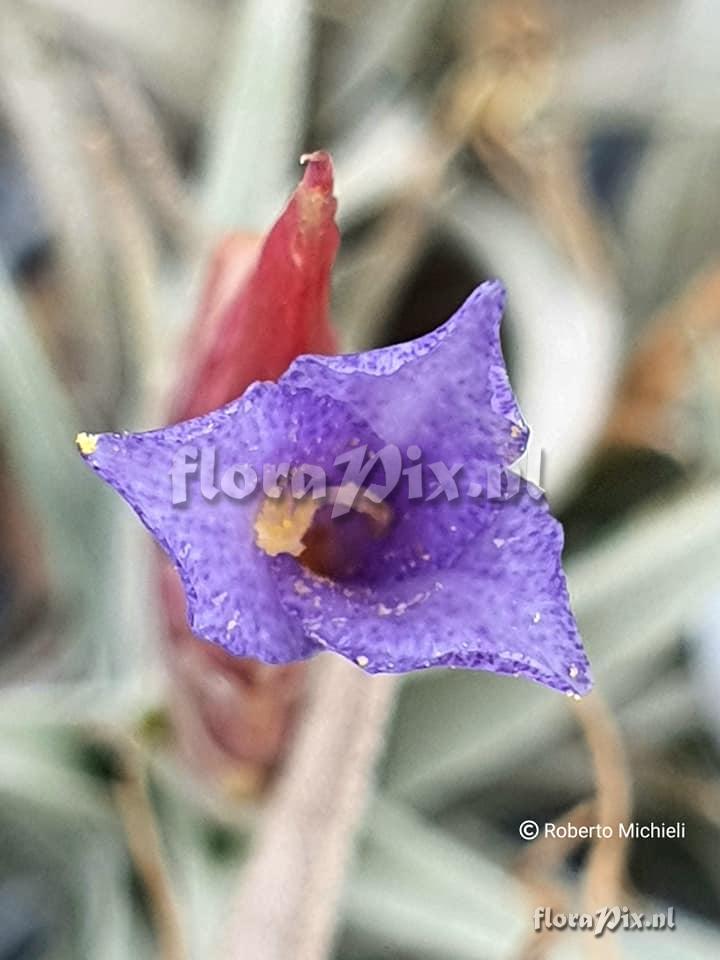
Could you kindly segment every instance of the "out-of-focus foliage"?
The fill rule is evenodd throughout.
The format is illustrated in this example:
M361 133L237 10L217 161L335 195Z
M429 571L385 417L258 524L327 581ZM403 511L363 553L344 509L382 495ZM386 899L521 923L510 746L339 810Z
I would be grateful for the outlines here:
M638 820L687 820L687 839L633 845L624 896L643 907L677 906L677 931L618 937L624 957L715 959L720 943L718 712L720 557L720 290L714 280L720 242L720 193L714 180L720 146L720 7L712 0L610 0L602 5L568 0L335 0L263 2L14 0L3 5L0 53L0 762L0 960L116 960L177 955L166 889L152 880L165 857L191 957L223 956L222 936L257 809L252 771L236 769L224 784L208 784L179 757L167 706L172 694L160 654L151 543L133 516L84 470L71 445L76 431L158 426L208 253L226 227L260 229L278 211L298 175L292 164L303 151L321 146L335 154L343 236L335 295L335 315L348 349L412 337L440 323L478 281L495 274L510 288L506 350L521 403L543 456L548 496L566 522L570 589L598 682L624 732ZM592 794L592 770L567 701L541 689L492 676L436 671L404 681L344 898L338 957L452 960L530 956L532 909L547 900L550 879L575 898L586 865L581 852L567 863L522 863L521 819L552 820ZM552 939L532 956L579 956L577 936Z

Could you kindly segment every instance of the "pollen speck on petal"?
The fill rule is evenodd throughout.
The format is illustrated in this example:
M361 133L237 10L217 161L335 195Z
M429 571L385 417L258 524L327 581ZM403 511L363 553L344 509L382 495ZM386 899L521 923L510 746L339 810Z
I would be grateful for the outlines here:
M89 456L94 453L97 447L98 437L97 435L84 432L79 432L76 437L75 442L80 452L84 456Z

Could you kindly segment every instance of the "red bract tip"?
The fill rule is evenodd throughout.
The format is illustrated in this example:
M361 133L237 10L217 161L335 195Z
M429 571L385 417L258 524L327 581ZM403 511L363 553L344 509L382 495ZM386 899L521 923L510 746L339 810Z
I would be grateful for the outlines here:
M333 166L331 157L327 152L322 150L303 155L300 159L301 164L306 164L306 168L302 183L306 187L312 189L319 189L328 194L332 194L333 186Z
M333 166L329 154L319 151L307 156L304 177L259 250L250 236L237 234L226 238L215 254L198 314L189 338L184 370L172 410L173 422L204 414L240 396L252 381L277 379L300 353L334 353L335 339L329 320L330 275L340 238L335 222L336 201L333 195Z

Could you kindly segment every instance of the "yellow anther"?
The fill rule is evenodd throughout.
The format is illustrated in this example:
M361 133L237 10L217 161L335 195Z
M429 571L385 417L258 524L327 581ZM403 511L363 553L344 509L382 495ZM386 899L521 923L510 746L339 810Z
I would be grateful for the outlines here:
M77 434L75 442L81 453L86 456L90 455L96 451L98 439L97 435L81 432Z

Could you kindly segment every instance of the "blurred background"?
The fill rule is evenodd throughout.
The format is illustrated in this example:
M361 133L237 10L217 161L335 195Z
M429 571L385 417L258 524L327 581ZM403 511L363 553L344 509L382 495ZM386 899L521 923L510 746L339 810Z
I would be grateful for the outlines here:
M591 956L714 960L720 950L720 151L720 6L712 0L152 0L108 4L66 0L6 0L0 38L0 960L241 957L253 960L480 960ZM598 702L587 710L543 688L491 675L433 671L368 688L342 668L331 697L320 665L276 671L229 659L189 637L168 641L151 540L127 508L86 471L71 442L78 430L142 429L161 425L180 373L183 335L196 309L210 257L229 230L260 234L272 224L301 175L299 154L319 147L334 154L342 244L333 282L333 315L346 351L408 339L438 326L481 279L500 276L510 292L504 346L516 391L542 457L544 486L566 529L566 563L571 594L597 682ZM593 898L649 911L676 907L675 932L590 935L532 933L534 908L579 909ZM687 824L685 839L607 845L524 843L517 834L522 819L589 822L629 811L635 820Z

